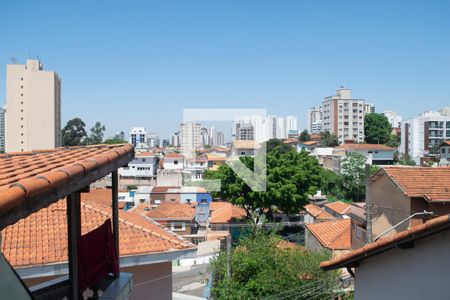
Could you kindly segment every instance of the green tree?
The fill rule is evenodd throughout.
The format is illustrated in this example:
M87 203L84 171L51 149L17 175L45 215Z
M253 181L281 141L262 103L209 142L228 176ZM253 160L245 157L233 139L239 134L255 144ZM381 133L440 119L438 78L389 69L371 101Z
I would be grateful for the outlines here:
M221 182L221 190L219 194L214 196L219 196L223 199L227 199L234 204L242 206L247 212L248 217L251 217L252 221L257 222L265 210L270 217L273 208L275 207L287 213L297 213L304 204L308 203L309 196L315 194L322 184L322 169L315 158L311 157L304 151L299 153L292 149L286 152L284 148L279 145L274 147L271 151L267 152L267 177L266 192L256 192L250 189L241 178L240 179L228 165L223 165L216 171L206 171L203 177L205 179L219 179ZM254 160L252 157L240 157L240 161L250 169L253 170Z
M107 144L123 144L128 143L127 141L114 137L112 138L107 139L102 143Z
M335 147L339 145L339 141L337 136L335 134L331 134L329 131L325 131L320 133L321 138L320 141L320 145L323 147Z
M259 231L255 236L242 239L239 244L231 252L231 258L230 262L231 276L227 277L227 252L220 252L219 256L212 261L210 266L213 276L212 293L213 299L293 299L313 299L332 299L332 295L337 289L338 271L326 272L322 271L319 266L320 262L330 258L329 252L311 252L299 246L282 247L283 243L280 238L274 234L265 234Z
M399 147L400 143L400 139L397 135L393 134L390 134L388 141L386 143L387 146L395 148Z
M266 142L266 151L269 152L270 152L275 149L279 152L284 153L286 153L292 150L293 148L291 145L283 143L284 142L279 139L271 139Z
M342 162L342 167L341 171L343 178L343 187L345 191L345 197L352 200L357 202L363 200L365 196L365 167L366 157L359 153L354 152L350 152L345 157ZM379 168L379 167L375 165L370 165L370 174L374 174Z
M61 132L62 136L62 142L63 146L77 146L84 145L86 141L87 135L85 128L86 126L84 122L79 118L76 118L69 120Z
M373 113L365 114L364 124L365 138L365 142L371 144L384 144L388 143L391 139L392 127L387 118L387 117L382 114Z
M306 129L302 131L298 138L300 142L303 142L310 141L310 136L307 130Z
M400 156L397 162L400 165L415 166L416 164L415 160L413 160L408 154L404 154Z
M101 144L103 141L104 133L106 129L104 125L103 126L100 122L96 122L94 126L90 129L91 132L89 138L87 139L87 143L90 144L94 145L97 144Z

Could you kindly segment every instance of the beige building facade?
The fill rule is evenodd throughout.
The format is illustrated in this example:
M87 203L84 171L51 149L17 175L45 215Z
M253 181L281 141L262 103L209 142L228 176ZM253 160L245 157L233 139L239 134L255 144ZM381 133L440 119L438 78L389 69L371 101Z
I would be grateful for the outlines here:
M25 64L11 64L7 65L6 78L6 103L5 126L5 146L6 152L16 152L55 148L61 145L61 83L57 73L43 70L43 66L39 60L27 60Z

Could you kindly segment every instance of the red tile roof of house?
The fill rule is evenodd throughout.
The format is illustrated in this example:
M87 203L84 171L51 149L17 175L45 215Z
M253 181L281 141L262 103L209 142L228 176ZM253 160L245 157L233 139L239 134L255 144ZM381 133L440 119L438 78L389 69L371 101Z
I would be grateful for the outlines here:
M284 140L283 143L286 144L296 144L300 143L298 139L294 138L288 138Z
M333 202L325 204L326 207L332 210L341 215L345 214L350 212L351 205L343 202L341 201L335 201L337 202Z
M445 140L447 141L442 142L439 147L446 146L450 146L450 140Z
M80 193L82 202L83 201L91 201L96 202L109 207L112 207L112 190L110 189L92 189L87 193ZM118 208L122 210L125 206L125 202L121 201L118 202Z
M258 149L262 146L259 143L253 140L235 140L232 145L233 145L234 148L239 149L247 149L249 150L254 149Z
M152 152L138 152L134 155L137 157L151 157L156 155Z
M9 153L0 156L0 219L9 218L4 224L9 225L21 216L14 217L13 211L27 204L27 200L45 194L54 193L59 189L64 190L64 187L69 187L66 191L75 186L79 179L95 181L99 175L100 169L103 173L107 169L116 169L120 167L119 162L124 163L131 161L134 156L134 151L132 146L128 144L118 145L96 145L81 147L72 147L33 151L31 152ZM41 207L48 205L58 199L57 197L49 197L46 203L40 203ZM37 207L33 207L34 212Z
M184 219L190 220L194 219L195 213L195 208L189 204L185 204L177 202L163 202L157 208L153 209L146 214L149 217L156 220L186 220Z
M156 193L167 193L169 189L178 189L181 187L170 187L160 186L156 186L152 188L151 194Z
M12 225L5 228L2 233L2 252L13 266L17 267L32 266L66 262L68 255L66 199L52 204L48 207L40 210ZM150 219L133 213L129 213L119 210L119 250L121 256L129 256L194 248L192 244L180 238ZM113 217L111 208L95 202L87 201L81 201L81 229L84 234L102 225L105 220Z
M389 151L393 151L396 149L382 144L361 144L349 143L347 144L343 144L339 146L336 147L336 149L351 150L357 151L360 150L365 151L370 150Z
M351 248L351 219L336 219L329 221L316 223L306 224L307 229L309 230L324 247L334 250L347 250Z
M445 202L450 201L450 167L418 167L396 166L384 167L381 169L371 177L371 181L375 181L380 176L386 174L403 193L407 197L417 197L424 198L429 201L443 201Z
M444 215L430 220L425 223L415 226L405 231L400 232L386 238L380 239L377 241L366 245L345 255L327 261L321 262L320 266L325 269L329 270L334 269L341 268L391 249L395 248L403 243L410 242L433 234L440 231L450 229L450 215Z
M319 134L310 134L309 136L311 140L319 140L321 139L321 135Z
M164 155L164 158L167 159L167 158L172 159L178 159L176 158L180 159L184 158L184 156L180 154L172 152L170 153L168 153Z
M319 144L318 143L318 141L304 141L306 142L302 142L300 143L308 146L313 145Z
M210 223L214 224L221 223L227 223L235 219L243 219L247 215L245 210L228 202L210 202L210 210L212 211L210 219Z
M305 210L315 219L320 220L327 220L336 219L334 216L325 211L321 208L318 206L314 204L308 204L304 206Z

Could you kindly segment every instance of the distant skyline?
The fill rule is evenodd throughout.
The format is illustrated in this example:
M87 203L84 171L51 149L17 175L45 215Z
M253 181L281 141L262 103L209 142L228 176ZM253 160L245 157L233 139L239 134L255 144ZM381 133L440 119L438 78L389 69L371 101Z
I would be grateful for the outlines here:
M389 108L406 118L428 110L436 110L450 104L450 1L260 1L140 1L134 2L84 1L80 3L7 1L0 3L0 104L4 103L6 66L14 56L20 64L28 58L40 57L45 69L58 72L62 82L62 127L70 118L81 117L90 128L98 120L107 126L106 137L120 130L128 133L132 126L143 126L165 139L178 130L184 108L264 108L270 114L283 116L294 115L299 119L299 129L306 128L306 112L310 107L319 105L325 96L333 95L340 85L351 88L354 96L375 104L377 113Z

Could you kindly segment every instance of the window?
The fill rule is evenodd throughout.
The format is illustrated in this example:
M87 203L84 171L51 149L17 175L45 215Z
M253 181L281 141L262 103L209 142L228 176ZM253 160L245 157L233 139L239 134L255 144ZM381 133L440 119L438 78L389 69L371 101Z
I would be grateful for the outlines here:
M241 155L245 155L245 152L243 151L242 150Z
M22 98L23 97L23 93L21 93Z
M171 223L171 230L174 231L184 231L185 229L185 223L183 222L175 222Z
M142 162L146 162L146 159L144 158L141 159Z
M174 160L174 164L177 165L178 163L178 161L176 160Z
M201 203L207 203L207 199L201 199Z

